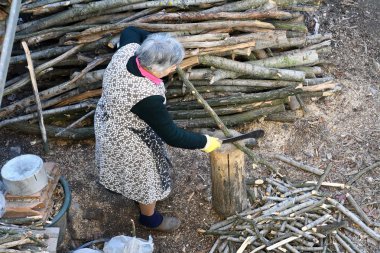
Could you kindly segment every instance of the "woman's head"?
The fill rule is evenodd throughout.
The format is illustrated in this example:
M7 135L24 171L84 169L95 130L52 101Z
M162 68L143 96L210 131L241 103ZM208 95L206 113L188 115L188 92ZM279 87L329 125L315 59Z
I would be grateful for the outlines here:
M136 54L142 66L153 73L160 75L157 77L162 77L168 74L172 70L183 60L185 53L183 48L181 44L176 40L168 34L164 33L156 33L148 36L136 52Z

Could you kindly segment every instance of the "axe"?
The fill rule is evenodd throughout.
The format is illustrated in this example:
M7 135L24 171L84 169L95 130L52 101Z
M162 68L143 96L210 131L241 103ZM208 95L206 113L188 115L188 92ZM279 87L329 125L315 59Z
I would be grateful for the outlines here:
M256 130L248 133L233 137L227 138L222 140L222 144L235 142L238 141L250 138L254 138L256 139L264 136L264 130L259 129L261 130Z

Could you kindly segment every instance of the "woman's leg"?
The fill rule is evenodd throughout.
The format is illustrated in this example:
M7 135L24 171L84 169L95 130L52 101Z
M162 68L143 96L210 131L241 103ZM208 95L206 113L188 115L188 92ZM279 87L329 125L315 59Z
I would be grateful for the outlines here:
M173 217L164 216L159 213L159 212L155 210L156 202L154 202L149 204L145 204L139 203L140 211L140 215L139 220L140 224L150 228L165 232L171 232L175 230L180 226L180 222L177 218Z
M150 204L143 204L139 203L140 210L141 214L146 215L144 216L149 216L153 215L155 210L156 202L154 202Z

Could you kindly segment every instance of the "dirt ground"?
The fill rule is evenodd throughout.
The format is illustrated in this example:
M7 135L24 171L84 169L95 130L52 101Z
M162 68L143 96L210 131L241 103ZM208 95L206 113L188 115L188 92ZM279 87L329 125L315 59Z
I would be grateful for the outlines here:
M270 160L273 154L283 153L303 162L323 169L331 161L333 169L327 180L337 182L346 182L349 177L358 171L380 160L380 0L326 0L317 14L321 26L320 33L332 32L333 36L332 53L323 58L332 63L324 67L343 85L342 92L336 96L307 102L309 113L295 124L256 122L244 127L242 131L258 128L266 129L266 135L255 151ZM91 240L123 234L131 235L131 219L137 221L137 209L133 202L106 190L97 183L97 173L94 162L94 141L71 142L59 140L50 142L52 153L48 155L41 154L41 144L33 144L40 136L25 136L0 129L0 166L14 155L14 147L21 147L21 153L32 153L40 155L47 161L59 162L63 174L68 180L72 189L73 199L69 214L68 236L60 252L65 252ZM181 219L183 225L176 233L166 234L145 230L136 224L137 236L146 239L152 234L156 253L187 252L208 252L215 238L203 236L196 232L198 228L207 228L221 218L211 209L209 166L208 156L199 151L191 151L169 148L175 170L175 185L171 196L158 204L158 210L175 215ZM380 221L380 169L364 175L350 191L373 220ZM315 177L292 168L279 164L282 168L281 172L294 179L313 180ZM247 169L249 174L259 176L268 175L268 170L259 167L254 170L248 160ZM368 252L379 252L379 247L365 241L360 241L367 245Z

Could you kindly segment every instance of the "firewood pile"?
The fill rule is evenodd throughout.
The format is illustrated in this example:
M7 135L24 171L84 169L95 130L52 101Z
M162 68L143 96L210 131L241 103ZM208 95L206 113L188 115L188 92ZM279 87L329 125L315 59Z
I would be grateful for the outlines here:
M21 252L25 253L38 252L45 253L52 252L56 252L58 232L59 232L59 228L50 228L38 230L33 230L25 227L11 226L7 226L1 225L0 228L0 252Z
M241 212L213 225L207 230L199 229L199 232L209 235L217 236L217 239L209 252L235 252L239 253L246 252L265 252L269 251L278 252L350 252L354 253L367 252L363 238L378 246L380 239L379 223L370 219L348 191L354 182L365 173L361 172L356 175L345 184L325 181L326 177L332 168L329 164L324 171L294 161L278 154L277 159L290 164L300 169L308 168L309 172L320 175L319 181L291 182L284 177L278 175L265 178L250 178L246 180L247 190L251 207ZM320 186L327 187L340 188L345 194L334 194L320 190ZM369 171L378 165L374 164L363 171Z
M331 50L331 34L318 34L318 20L310 14L318 8L319 0L247 0L226 2L219 0L149 1L130 0L128 5L123 0L101 1L73 0L69 1L39 0L23 2L20 15L23 20L18 26L10 64L10 69L4 93L3 106L0 110L0 128L5 126L32 133L38 133L35 97L31 91L30 76L25 67L27 58L20 44L24 40L30 48L44 117L47 123L46 130L49 136L58 136L70 138L84 138L94 135L91 121L97 101L101 94L101 84L103 72L117 47L118 35L125 27L134 26L153 32L167 32L178 38L186 50L186 57L181 65L189 79L227 126L236 126L260 118L267 120L292 122L302 115L300 108L305 110L303 100L312 97L318 98L332 95L340 90L340 85L320 67L326 61L321 57ZM179 126L190 128L204 128L217 126L197 102L195 97L183 84L174 72L166 83L167 87L168 110Z

